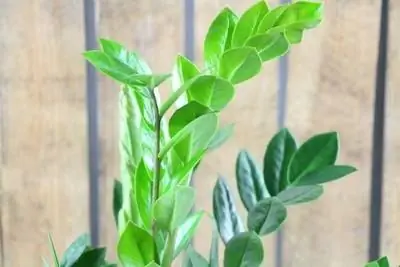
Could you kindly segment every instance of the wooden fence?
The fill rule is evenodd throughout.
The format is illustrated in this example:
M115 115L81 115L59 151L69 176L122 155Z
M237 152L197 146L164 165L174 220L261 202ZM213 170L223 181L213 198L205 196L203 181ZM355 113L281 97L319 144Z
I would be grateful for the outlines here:
M185 53L196 60L201 60L202 39L212 18L222 6L227 5L241 13L253 0L107 0L0 0L0 258L0 267L41 266L41 256L48 256L47 233L51 232L60 252L78 235L91 230L98 234L100 244L114 248L116 238L111 208L113 178L118 176L118 138L117 85L102 77L98 77L98 84L89 81L93 73L87 73L81 54L97 35L115 39L140 52L156 71L169 71L177 53ZM356 165L360 171L342 181L329 184L322 199L312 204L290 208L288 220L277 245L275 236L265 237L267 260L265 266L296 267L316 266L337 267L358 267L367 261L370 245L370 223L382 221L380 240L381 253L389 255L394 262L400 263L400 171L400 78L396 74L400 68L400 38L396 30L400 24L400 1L391 1L385 116L382 215L370 219L371 179L381 177L371 174L373 158L380 155L373 149L379 142L379 137L373 143L375 90L382 92L383 87L376 86L376 74L381 0L326 0L325 20L322 26L306 34L304 42L294 48L285 59L269 63L258 78L241 86L237 91L236 99L222 116L224 121L236 123L235 136L218 151L209 155L195 177L195 185L198 189L198 208L211 210L211 189L219 172L227 177L233 187L235 158L240 148L246 148L260 160L267 142L281 125L286 125L302 140L315 133L338 129L341 137L341 161ZM211 222L204 219L194 244L203 253L207 253L210 237ZM99 197L99 216L90 200L97 192Z

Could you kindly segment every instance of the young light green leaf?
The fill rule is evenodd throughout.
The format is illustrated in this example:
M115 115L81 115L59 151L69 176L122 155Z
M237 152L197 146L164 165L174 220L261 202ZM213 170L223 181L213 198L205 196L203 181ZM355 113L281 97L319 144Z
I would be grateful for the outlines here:
M201 254L196 251L190 246L187 251L187 254L189 258L191 265L189 266L196 267L209 267L209 263L207 261Z
M121 210L123 203L123 190L121 182L117 180L114 180L113 189L113 213L115 222L118 228L118 215L120 210Z
M257 267L261 265L264 259L264 255L263 246L260 238L253 232L245 232L239 234L231 239L226 246L224 253L224 267Z
M314 136L309 139L303 144L300 147L295 153L292 158L289 164L288 180L291 184L298 180L303 176L322 168L334 164L336 160L338 155L339 147L338 134L335 132L329 132L327 133L319 134Z
M218 148L224 144L233 134L234 130L234 124L229 124L225 126L220 128L219 128L213 137L207 149L210 150L214 150Z
M195 213L186 219L186 220L182 225L178 227L177 232L175 243L174 256L174 258L179 255L182 251L187 249L187 248L191 242L197 228L204 214L205 213L201 211Z
M262 61L268 61L284 55L288 52L290 47L289 42L285 35L281 33L264 33L262 34L257 34L252 37L246 42L246 46L253 47L257 50Z
M50 265L44 257L42 257L42 259L43 267L52 267Z
M212 238L210 250L210 260L209 267L218 267L219 265L219 241L218 230L215 224L212 225L214 225L212 233ZM214 219L213 221L215 222Z
M303 33L304 31L300 29L296 29L295 28L291 29L287 29L285 32L285 36L287 40L288 40L290 44L297 44L301 42L303 38Z
M309 172L293 182L293 185L300 186L315 185L330 182L341 178L356 171L356 168L349 166L333 165L329 165L331 166L326 166L311 172Z
M241 199L246 209L249 211L261 200L269 196L269 195L266 189L262 174L254 160L248 152L242 149L239 154L236 161L236 180L239 193Z
M297 148L296 142L294 138L288 129L284 128L274 135L274 136L269 143L265 152L264 159L264 168L263 172L266 186L271 196L276 196L278 193L286 188L288 183L287 175L289 163Z
M106 248L91 248L87 250L86 250L72 266L73 267L94 267L107 265L106 264L105 258L106 254Z
M223 54L221 59L220 66L220 70L219 75L224 78L235 84L243 82L255 76L261 71L262 63L261 59L256 49L252 47L242 47L240 48L234 48L227 51Z
M282 225L285 220L287 216L287 212L286 208L280 200L275 197L271 197L273 198L268 198L261 201L248 213L247 224L249 230L253 231L260 235L267 235L275 231Z
M131 222L129 222L126 227L121 236L118 243L117 249L118 257L123 266L145 266L154 260L154 248L155 246L153 238L148 232L141 228Z
M257 33L262 34L267 33L276 23L276 22L282 15L286 10L288 8L288 4L283 4L285 5L280 5L277 7L273 9L267 14L265 15L259 24L258 28L257 29Z
M60 263L61 267L72 267L83 254L88 247L90 247L90 238L88 234L84 234L80 236L67 248L67 249L64 254Z
M290 187L281 192L277 195L277 197L283 204L287 205L291 205L304 203L312 201L318 199L323 193L323 187L320 185L312 185L310 186L298 186Z
M154 205L154 217L158 226L166 231L171 232L184 223L194 204L195 197L195 193L193 188L184 186L177 186L159 198Z
M217 182L214 188L213 193L213 212L217 225L218 230L222 240L226 245L231 238L240 233L244 231L244 227L238 214L234 203L233 198L227 185L221 176Z
M55 266L56 267L60 267L59 258L58 260L57 252L55 248L55 247L51 234L48 234L49 247L50 247L52 254L53 259L53 263Z
M209 73L217 74L219 70L219 63L222 55L226 50L230 48L232 39L232 35L237 21L237 17L232 10L228 8L224 8L217 16L213 21L207 33L204 43L204 56L205 64L206 68Z
M269 8L264 0L259 1L244 12L244 14L240 17L236 27L233 33L232 47L242 47L246 42L257 30L259 24L265 15L269 12Z
M151 196L152 191L151 187L152 183L152 178L143 160L142 160L137 167L134 179L131 184L135 186L135 193L136 201L139 213L144 226L145 230L150 231L151 229L151 224L152 214L151 216L152 208L152 194Z
M152 262L145 266L146 267L160 267L160 265L159 265L153 261Z

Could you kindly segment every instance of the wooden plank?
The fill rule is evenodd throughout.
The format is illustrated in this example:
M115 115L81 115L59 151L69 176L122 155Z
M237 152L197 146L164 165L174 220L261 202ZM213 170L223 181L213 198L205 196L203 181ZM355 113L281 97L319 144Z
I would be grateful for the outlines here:
M368 244L369 193L370 187L372 128L374 90L380 1L325 1L325 21L319 30L308 35L304 43L291 54L290 60L288 125L301 141L313 134L334 130L339 131L341 141L340 162L355 165L359 171L343 180L329 184L325 188L325 192L321 199L314 203L290 208L286 229L284 249L284 266L308 267L313 266L339 267L344 266L363 266L367 260Z
M51 232L59 251L64 250L69 243L80 234L88 230L87 185L87 167L85 86L84 66L81 54L84 48L83 33L82 1L55 1L47 0L37 1L23 0L19 1L3 0L0 4L0 59L0 87L2 98L2 140L2 182L1 203L3 232L4 256L0 265L5 267L22 266L41 266L41 256L49 255L47 244L47 233Z
M262 73L257 78L240 85L237 89L235 99L221 115L221 124L235 123L235 132L233 137L220 149L207 155L195 176L195 183L198 201L197 208L212 212L212 191L218 174L224 175L234 195L238 209L244 222L246 221L246 213L240 202L235 183L235 161L240 149L247 149L261 165L264 152L267 142L277 129L276 113L277 105L277 60L264 65ZM203 41L211 22L220 10L225 6L229 6L240 15L246 9L250 7L252 1L226 0L204 0L196 2L196 52L198 61L202 60ZM195 245L203 255L208 255L211 237L212 225L211 220L203 220L199 230ZM275 254L274 255L275 234L264 238L266 262L265 266L273 266ZM223 245L219 254L223 255ZM268 1L274 4L279 1Z
M400 177L398 165L400 161L400 108L399 104L400 98L400 78L397 73L400 67L400 38L396 30L400 22L400 2L393 0L390 4L390 26L388 61L388 68L386 106L386 128L385 159L384 185L382 239L381 254L390 256L391 264L397 266L400 262L400 217L399 210L400 200L399 195L400 181Z
M136 1L116 0L112 1L104 0L99 0L99 33L101 37L113 39L125 45L130 49L138 52L150 65L155 72L171 72L176 54L183 51L182 42L182 1L177 0L165 1L152 1L144 0ZM110 257L115 259L114 250L117 236L112 213L112 193L113 179L119 175L118 132L119 127L118 106L118 86L107 78L100 77L99 97L101 156L101 201L102 211L100 223L101 227L101 243L107 245L110 249ZM161 95L166 96L169 92L169 88L162 87Z

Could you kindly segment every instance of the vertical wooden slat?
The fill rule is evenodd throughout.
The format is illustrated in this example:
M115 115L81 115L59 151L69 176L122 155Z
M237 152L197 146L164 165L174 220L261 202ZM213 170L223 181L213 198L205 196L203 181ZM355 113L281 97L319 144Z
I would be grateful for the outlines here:
M160 73L170 72L178 52L183 53L182 39L183 29L181 21L183 17L183 2L179 0L165 1L156 1L140 0L136 1L116 0L112 1L104 0L99 0L99 36L101 37L113 39L125 45L131 50L137 51L150 65L154 71ZM113 179L119 176L118 135L119 124L118 109L118 88L117 84L102 76L100 80L99 97L99 118L101 153L101 208L101 243L107 245L110 249L110 258L115 258L114 254L117 236L112 213L112 193ZM168 86L160 89L162 96L167 96L169 92Z
M84 66L81 54L84 48L83 35L82 1L72 0L67 2L50 0L35 1L23 0L19 1L3 0L0 4L0 87L2 98L2 140L2 180L1 203L3 231L2 235L5 257L1 265L5 267L24 266L41 266L41 256L48 256L47 233L51 232L59 251L63 250L76 236L88 230L88 220L87 195L88 191L86 129L85 84Z
M387 91L386 100L386 130L384 166L384 182L383 205L383 213L382 236L381 255L389 255L392 266L397 266L400 262L400 215L399 211L400 203L399 191L400 185L400 176L398 168L400 160L400 104L400 77L398 74L400 67L400 38L398 34L398 25L400 25L400 2L396 1L390 1L390 6L389 41L388 64Z
M359 171L343 180L327 184L324 195L317 202L290 208L285 234L284 266L294 266L298 267L314 265L323 266L363 266L367 259L368 249L368 230L372 132L373 104L380 1L326 1L324 24L309 36L301 46L291 54L291 59L289 82L289 102L288 125L301 141L313 134L327 131L336 130L340 133L341 147L339 162L356 165Z
M195 176L195 182L198 199L197 208L212 212L212 192L218 173L225 177L235 197L237 206L244 222L247 220L246 213L240 202L235 183L235 161L240 149L247 149L258 162L261 168L263 155L268 141L277 129L276 113L277 105L277 60L264 64L262 73L256 78L238 86L235 99L221 115L221 124L235 123L235 131L233 137L219 149L208 154ZM250 1L228 0L202 0L196 2L196 48L197 62L202 62L203 56L203 41L211 22L220 10L225 6L230 6L239 16L246 9L250 7L254 2ZM203 255L208 255L209 246L211 238L212 221L203 219L195 245ZM265 266L273 266L275 254L274 250L275 240L275 235L263 238L265 246ZM280 1L269 1L272 5ZM221 256L224 250L221 244Z

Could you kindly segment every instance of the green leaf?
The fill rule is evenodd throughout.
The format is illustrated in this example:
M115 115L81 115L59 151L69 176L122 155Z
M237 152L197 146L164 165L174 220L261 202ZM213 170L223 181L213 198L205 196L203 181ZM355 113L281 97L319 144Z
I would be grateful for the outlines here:
M59 258L58 260L57 252L55 248L55 246L51 235L49 233L48 235L49 247L50 247L52 254L53 260L53 264L54 262L55 267L60 267Z
M264 255L262 243L260 238L253 232L245 232L241 233L230 240L226 246L224 254L224 267L257 267L261 265L264 259Z
M214 188L213 193L213 212L221 238L225 244L233 237L238 234L244 231L244 228L236 209L233 199L228 187L222 177L220 177L217 182Z
M291 205L304 203L312 201L318 199L323 193L323 187L320 185L313 185L309 186L300 186L290 187L281 192L276 197L286 205Z
M217 131L213 137L208 147L208 150L214 150L220 147L233 135L234 129L234 124L229 124L217 130Z
M332 166L327 166L308 173L302 176L292 184L299 186L315 185L330 182L341 178L356 171L356 168L355 168L351 166L331 165Z
M236 180L240 197L244 205L248 211L252 209L259 201L269 196L264 183L263 176L256 164L254 160L248 152L242 149L239 154L236 161Z
M115 222L118 228L118 215L120 210L121 210L123 203L123 190L121 182L117 180L114 180L113 189L113 213Z
M205 213L201 211L195 213L186 219L186 220L182 225L178 227L177 232L176 238L175 242L174 257L178 256L183 250L187 249L187 248L191 242L197 228L204 214Z
M152 237L148 232L132 223L130 221L127 225L120 238L117 247L118 257L121 262L123 266L145 266L154 260L154 250L155 246L154 241Z
M286 10L288 8L288 4L283 4L285 5L281 5L273 9L266 15L263 18L259 24L258 28L257 29L257 33L262 33L260 34L267 33L276 23L276 22L282 15Z
M144 226L145 230L150 231L151 229L151 224L152 214L151 216L152 208L152 178L143 160L139 164L136 170L135 177L132 183L135 187L135 193L136 201L139 213Z
M220 71L219 75L224 78L235 84L243 82L253 77L258 74L261 70L262 62L260 57L256 49L252 47L244 47L240 48L234 48L227 51L223 54L221 59L220 66Z
M159 265L153 261L152 262L145 266L146 267L160 267L160 265Z
M61 267L72 267L76 261L80 258L88 247L90 247L90 239L88 234L84 234L80 236L67 248L60 263Z
M289 29L285 31L285 35L287 40L292 44L297 44L301 42L303 38L303 30L299 29Z
M228 81L214 75L200 75L190 86L188 90L189 100L193 100L215 111L219 111L226 107L233 98L234 94L234 88L232 84Z
M171 232L184 223L194 204L195 198L195 193L193 188L184 186L177 186L159 198L156 202L154 206L154 217L158 226L162 229Z
M212 233L212 240L210 250L210 262L209 267L218 267L219 265L219 240L218 231L215 224L214 225Z
M292 158L289 164L288 180L290 183L294 183L302 177L321 168L329 166L334 164L337 158L338 154L339 147L338 134L335 132L329 132L327 133L319 134L309 139L303 144L300 147L295 153Z
M365 265L365 267L390 267L389 261L387 257L383 257L375 261L373 261Z
M284 55L288 52L290 47L289 42L285 35L281 33L264 33L262 34L257 34L252 37L246 42L246 46L253 47L257 50L262 61L268 61Z
M257 30L259 24L265 15L269 12L269 8L265 1L259 1L243 13L245 14L241 16L233 33L232 47L239 47L243 46L246 42Z
M287 186L287 176L288 168L290 160L296 151L297 147L296 142L294 138L288 129L284 128L277 133L271 140L268 145L264 157L264 168L263 172L266 186L271 196L276 196L280 191L284 190Z
M42 259L43 267L52 267L50 265L44 257L42 257Z
M219 72L219 63L222 55L226 50L230 48L232 39L232 35L238 18L237 17L232 10L228 8L224 8L216 17L211 24L210 28L208 30L204 43L204 57L206 69L215 74Z
M189 266L196 267L209 267L209 264L205 258L191 247L189 247L187 251L187 254L191 263L191 265Z
M74 267L97 267L106 265L105 259L106 253L106 248L92 248L90 249L85 251L85 253L71 266Z
M287 212L286 208L280 200L275 197L271 197L273 198L268 198L261 201L248 213L247 223L249 230L253 231L260 235L268 235L276 230L282 225L285 220L287 216Z

